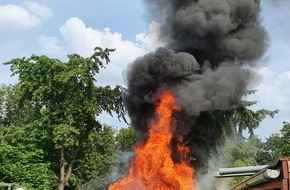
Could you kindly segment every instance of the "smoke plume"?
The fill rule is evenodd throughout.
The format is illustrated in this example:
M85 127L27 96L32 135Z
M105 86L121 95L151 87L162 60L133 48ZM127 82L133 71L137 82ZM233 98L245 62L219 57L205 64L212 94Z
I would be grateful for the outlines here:
M232 108L240 102L242 96L246 93L247 87L251 82L252 74L250 67L254 67L256 62L265 52L267 45L267 36L260 24L260 0L255 0L144 0L148 11L148 19L161 23L160 40L166 41L167 47L159 47L156 51L138 58L128 67L126 77L128 86L124 98L133 126L146 137L148 123L153 113L155 97L156 92L164 90L171 90L176 98L178 104L183 109L175 115L178 127L173 132L175 136L182 135L192 149L192 153L196 160L197 166L209 152L209 148L217 144L219 140L214 125L216 119L212 113L218 110L227 110ZM174 150L174 140L172 142Z

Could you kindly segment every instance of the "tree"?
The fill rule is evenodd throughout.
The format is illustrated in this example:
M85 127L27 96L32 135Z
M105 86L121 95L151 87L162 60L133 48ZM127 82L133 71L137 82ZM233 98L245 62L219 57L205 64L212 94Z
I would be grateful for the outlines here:
M21 117L21 113L17 109L17 105L15 104L17 95L17 85L11 86L13 85L1 85L0 88L0 125L5 126L9 126L11 123L11 121L19 117ZM25 110L23 109L22 109L23 111Z
M259 146L262 142L260 140L257 136L252 136L248 139L240 138L235 138L235 142L229 141L228 144L231 144L231 147L226 151L226 155L225 156L228 162L230 168L231 167L236 167L253 166L258 165L256 158L260 151ZM239 177L231 178L230 181L230 186L234 186L248 178L249 177L243 176L245 177Z
M256 112L249 108L257 103L256 101L247 101L243 100L236 106L232 109L231 109L224 111L217 111L215 112L215 116L217 123L216 122L216 127L221 128L222 136L231 136L233 135L239 137L243 137L243 131L247 131L250 136L249 138L253 137L254 135L254 129L258 128L260 124L265 118L269 116L272 118L278 113L278 110L272 110L274 111L263 109L257 110ZM256 93L255 92L255 91L249 91L248 94Z
M290 156L290 123L285 121L283 123L283 127L281 131L281 146L279 147L281 154L281 156Z
M262 120L268 116L273 117L279 111L277 110L272 111L264 109L254 111L249 108L258 102L252 101L247 101L243 100L238 104L230 109L226 110L217 110L210 112L206 112L202 113L197 119L191 128L191 131L187 138L189 141L189 145L194 147L194 152L196 160L194 160L193 164L196 169L200 168L206 171L207 166L205 161L211 155L217 155L221 146L223 146L227 139L238 141L241 139L245 139L242 132L246 131L250 134L250 138L254 136L254 130L258 127ZM194 139L195 135L196 136L200 137L196 140ZM249 94L253 93L255 92L250 91Z
M92 180L98 180L105 178L113 170L116 157L115 150L115 131L112 127L107 125L103 125L99 131L93 131L88 137L88 141L84 144L85 150L80 154L76 164L75 172L72 177L66 189L80 189L81 185L82 185Z
M31 142L34 140L25 136L26 131L22 128L10 127L0 127L0 163L1 161L0 170L0 181L4 181L21 184L27 188L25 189L42 189L47 190L56 187L57 177L50 168L50 163L44 161L44 156L43 150L39 149Z
M110 62L109 54L115 50L109 49L102 49L97 46L93 55L88 58L84 58L77 54L68 55L68 61L64 62L44 56L39 56L33 55L29 58L20 58L12 60L4 64L11 65L12 75L19 75L18 91L16 99L17 103L17 109L21 110L25 113L20 117L11 123L18 127L25 127L28 136L32 136L34 138L38 148L44 151L43 155L45 160L50 163L51 168L58 176L58 190L63 190L69 180L72 173L77 167L79 156L85 152L87 148L86 143L88 143L90 135L93 131L100 131L101 125L95 118L103 111L110 113L115 110L119 117L123 117L125 113L122 103L121 92L122 88L118 86L113 89L109 87L100 87L96 85L95 75Z
M222 160L227 162L229 167L238 167L256 165L272 165L279 157L284 156L290 156L290 126L289 122L283 122L283 128L281 129L280 134L272 134L264 143L261 139L254 135L247 139L241 138L236 138L234 142L230 141L227 141L226 145L229 145L225 151L222 156ZM227 181L230 186L234 186L249 177L237 177L231 179Z
M263 144L262 146L260 155L257 158L258 159L262 157L262 156L261 155L265 155L263 157L264 157L267 164L271 164L277 159L282 156L290 156L290 126L289 122L284 121L283 123L283 127L280 131L280 133L273 134L268 138L266 140Z
M117 149L121 151L133 151L134 146L137 142L137 136L136 132L133 127L130 127L126 128L121 128L118 133L116 137Z
M28 189L50 189L56 187L57 178L50 168L50 163L44 160L44 152L35 145L34 142L36 140L33 136L27 135L27 132L25 128L12 125L12 121L19 120L25 112L28 113L27 109L18 110L17 107L16 101L18 90L18 86L7 85L1 85L0 90L0 160L1 164L0 169L0 180L23 185Z

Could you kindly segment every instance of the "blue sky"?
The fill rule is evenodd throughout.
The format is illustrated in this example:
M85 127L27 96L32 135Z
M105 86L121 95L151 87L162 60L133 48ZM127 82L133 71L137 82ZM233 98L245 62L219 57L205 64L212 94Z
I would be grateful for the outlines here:
M111 56L111 63L98 77L98 81L100 85L114 84L120 84L125 86L123 73L129 63L131 63L135 58L151 51L162 44L157 42L158 27L158 23L146 20L145 9L141 0L101 0L95 1L63 0L59 1L47 0L30 1L16 0L0 0L0 7L0 83L8 84L17 82L17 78L11 78L9 67L1 64L13 58L28 56L32 54L44 54L58 59L65 60L67 54L74 53L78 53L84 56L89 56L92 52L95 46L107 47L118 49ZM290 90L289 86L290 80L290 16L289 12L290 8L290 4L288 0L262 0L262 12L261 16L262 22L270 37L269 49L261 60L261 66L256 70L260 74L252 88L259 91L248 99L258 100L258 105L252 108L255 109L265 108L270 110L279 109L279 114L273 119L266 119L256 131L257 135L261 137L267 137L271 134L279 132L282 126L282 121L290 121ZM112 118L105 114L100 118L103 122L117 126L124 126L124 123L118 123L116 118Z

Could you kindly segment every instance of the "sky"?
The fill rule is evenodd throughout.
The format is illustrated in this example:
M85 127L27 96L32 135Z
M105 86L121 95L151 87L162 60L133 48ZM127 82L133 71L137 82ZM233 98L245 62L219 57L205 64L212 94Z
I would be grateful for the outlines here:
M85 57L90 56L97 45L103 48L116 48L115 52L110 55L111 62L97 77L97 85L121 85L126 87L124 72L129 64L138 57L152 51L163 43L158 42L158 23L147 19L144 5L141 0L99 0L95 1L67 0L50 0L26 1L21 0L0 0L0 83L13 84L17 82L17 77L11 77L10 67L2 64L14 58L27 57L33 54L44 55L66 61L68 54L77 53ZM278 133L282 126L283 121L290 121L290 35L290 0L261 0L262 9L261 16L262 23L269 36L269 46L267 51L260 61L260 66L256 69L258 74L257 81L249 88L257 90L256 94L247 97L248 100L254 100L259 103L251 108L255 110L264 108L271 110L280 109L279 113L273 118L266 118L255 132L260 138L265 138L274 133ZM113 118L107 114L101 114L100 121L117 127L123 127L127 125L119 122L117 118Z

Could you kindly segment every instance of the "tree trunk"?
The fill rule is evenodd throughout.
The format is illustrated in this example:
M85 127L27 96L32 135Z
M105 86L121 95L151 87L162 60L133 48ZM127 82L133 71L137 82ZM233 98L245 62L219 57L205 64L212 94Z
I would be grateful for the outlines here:
M64 183L60 182L59 182L58 186L58 190L64 190Z
M81 142L77 150L76 151L74 156L72 160L68 166L67 169L67 171L65 171L65 153L64 142L62 142L60 150L60 170L59 177L58 190L64 190L65 185L69 179L70 176L72 172L73 167L78 155L82 148L84 143L85 139L87 139L89 132L89 130L88 129L85 133L84 138L79 142Z
M60 150L60 172L59 177L58 190L64 190L65 182L65 164L64 166L65 161L64 148L63 143Z

